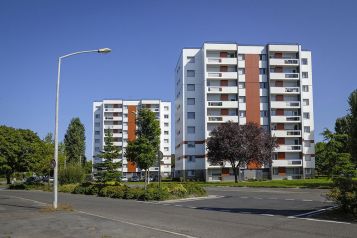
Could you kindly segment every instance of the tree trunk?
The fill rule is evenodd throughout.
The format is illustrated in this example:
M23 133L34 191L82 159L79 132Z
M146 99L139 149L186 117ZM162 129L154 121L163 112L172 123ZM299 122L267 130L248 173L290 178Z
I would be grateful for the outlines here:
M235 179L235 183L238 183L238 178L237 167L233 167L233 170Z
M147 188L147 170L145 170L145 191Z
M6 173L6 176L7 184L11 184L11 174L10 173Z

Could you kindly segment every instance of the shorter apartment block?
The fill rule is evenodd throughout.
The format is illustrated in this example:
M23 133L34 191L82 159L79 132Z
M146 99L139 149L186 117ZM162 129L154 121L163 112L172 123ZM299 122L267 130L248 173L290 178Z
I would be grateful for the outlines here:
M102 159L96 156L104 147L105 128L112 130L114 145L118 147L122 152L122 154L115 162L121 161L122 163L120 170L123 174L129 178L134 175L140 176L143 172L135 164L128 161L127 160L124 155L128 142L136 139L136 115L139 109L145 108L155 112L157 120L160 122L161 133L160 138L160 149L163 153L164 157L160 164L162 177L167 177L171 175L171 103L166 101L156 100L128 100L115 99L111 100L95 101L93 104L93 149L92 153L93 157L93 164L102 162ZM159 166L158 163L149 169L150 176L157 176L159 172Z
M230 121L243 125L249 122L255 123L269 131L277 140L279 147L275 149L272 165L266 165L259 167L248 165L242 166L240 175L241 179L260 179L264 178L281 179L293 179L313 177L315 165L314 156L314 130L312 78L311 51L303 50L299 44L244 45L233 43L205 43L199 48L186 48L182 50L176 67L175 88L176 97L175 102L175 176L180 177L200 179L208 181L234 180L232 167L228 164L221 166L211 165L207 159L206 142L211 132L221 124Z

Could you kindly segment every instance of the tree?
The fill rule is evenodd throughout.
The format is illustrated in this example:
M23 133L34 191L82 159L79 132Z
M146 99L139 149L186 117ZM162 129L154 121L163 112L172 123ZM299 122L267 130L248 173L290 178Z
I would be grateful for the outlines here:
M268 134L269 133L252 122L242 126L237 123L228 122L220 125L219 127L211 132L211 136L208 140L207 144L208 154L208 159L212 165L222 165L226 162L229 162L233 170L236 184L238 182L239 168L250 163L262 164L271 163L273 150L276 146L275 139Z
M349 125L350 133L350 148L352 159L352 161L355 165L356 167L357 163L357 89L350 94L350 95L348 99L349 108L350 118L350 127Z
M148 181L148 172L149 168L153 166L157 159L160 143L160 135L161 131L159 122L156 118L156 114L148 109L140 109L138 115L137 121L136 123L138 128L136 132L137 137L135 141L130 141L128 144L125 155L129 161L133 162L141 169L145 170L145 189Z
M117 147L113 145L112 129L105 129L105 134L104 143L105 141L104 149L97 156L98 158L102 158L103 162L94 164L96 169L97 169L99 179L103 182L116 180L120 177L121 173L117 170L121 166L121 162L114 162L115 159L119 159L121 152Z
M85 156L85 129L79 118L73 118L70 123L66 132L64 140L65 147L65 151L68 162L73 163L79 163L84 164L86 159Z
M0 126L0 172L5 174L8 184L10 183L11 177L15 172L22 172L33 171L38 163L40 163L43 158L43 143L36 133L30 130L11 128L13 127Z
M338 134L334 133L327 129L326 128L322 134L324 138L324 142L317 143L315 149L316 147L316 168L319 173L327 175L331 178L334 176L336 169L334 169L335 166L340 164L340 160L346 160L346 158L350 158L350 154L346 152L346 143L349 135L343 134Z

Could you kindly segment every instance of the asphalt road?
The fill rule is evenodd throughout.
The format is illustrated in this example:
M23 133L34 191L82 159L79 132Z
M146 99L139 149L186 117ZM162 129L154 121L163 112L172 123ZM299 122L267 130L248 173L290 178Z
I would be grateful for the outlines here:
M216 187L207 189L210 195L207 199L178 201L154 202L144 202L103 198L92 196L65 194L59 193L59 203L69 204L76 210L72 212L46 212L40 209L47 203L51 204L52 193L34 191L16 191L0 190L0 237L63 237L220 237L292 237L354 237L357 232L357 225L308 218L304 214L333 206L333 204L325 199L323 190L293 189L273 189Z

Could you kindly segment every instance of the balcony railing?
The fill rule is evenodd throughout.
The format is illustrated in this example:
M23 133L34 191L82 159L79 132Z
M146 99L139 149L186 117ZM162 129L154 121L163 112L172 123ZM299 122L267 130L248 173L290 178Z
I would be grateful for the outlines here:
M222 88L220 87L216 87L210 86L212 87L208 87L208 91L211 92L221 92L222 90Z
M297 73L291 73L275 72L270 72L270 79L299 79L299 74Z
M280 137L296 137L301 136L301 130L273 130L271 131L273 136Z
M287 122L299 122L300 120L300 116L281 116L273 115L271 116L271 120L273 123L277 123L282 122L282 123Z
M300 92L300 91L299 87L275 87L273 85L270 89L270 92L273 94L295 94Z

